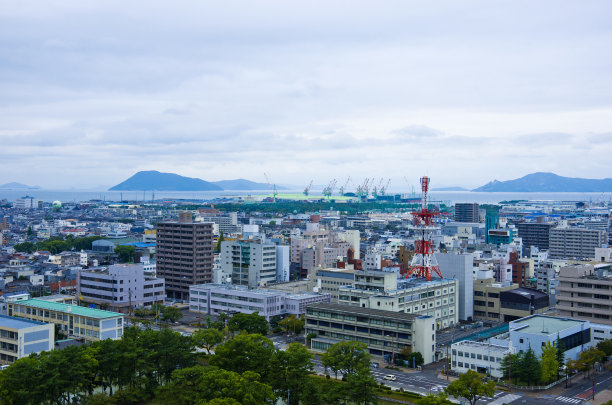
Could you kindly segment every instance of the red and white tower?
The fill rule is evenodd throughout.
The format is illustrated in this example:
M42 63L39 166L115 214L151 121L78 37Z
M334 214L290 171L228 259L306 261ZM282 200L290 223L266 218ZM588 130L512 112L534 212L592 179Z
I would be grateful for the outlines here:
M421 210L417 212L412 212L414 227L418 237L415 241L415 253L413 257L407 273L407 277L411 275L418 277L425 277L429 282L434 271L440 278L443 278L434 255L434 243L432 239L432 233L436 228L434 224L434 217L439 213L428 210L427 195L429 187L429 177L423 177L420 179L422 192Z

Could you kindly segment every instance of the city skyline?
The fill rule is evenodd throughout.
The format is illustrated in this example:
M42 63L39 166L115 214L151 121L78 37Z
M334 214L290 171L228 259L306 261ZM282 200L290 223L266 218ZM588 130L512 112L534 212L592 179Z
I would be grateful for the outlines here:
M542 170L570 177L609 178L612 145L610 57L604 51L612 46L609 17L612 7L608 2L439 2L434 5L415 2L286 3L273 1L262 4L232 2L216 5L193 2L164 3L152 2L83 4L67 0L51 5L39 2L8 3L0 11L0 184L14 181L51 188L112 186L141 170L159 170L212 181L239 178L265 183L264 171L278 184L325 183L332 179L391 178L394 184L405 184L404 175L415 184L423 173L435 178L435 187L453 186L478 187L494 179L507 180Z

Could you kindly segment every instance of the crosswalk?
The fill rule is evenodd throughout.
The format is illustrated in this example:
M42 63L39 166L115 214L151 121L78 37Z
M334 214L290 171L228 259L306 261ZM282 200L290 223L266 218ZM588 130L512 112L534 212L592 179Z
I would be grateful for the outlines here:
M582 399L563 397L565 396L559 396L555 398L557 399L555 400L560 401L565 403L574 404L578 404L582 402Z
M503 393L499 393L495 395L497 398L491 402L488 403L488 405L496 405L509 404L514 401L522 397L520 396L522 395L512 394L508 394L501 396L498 394L505 394Z

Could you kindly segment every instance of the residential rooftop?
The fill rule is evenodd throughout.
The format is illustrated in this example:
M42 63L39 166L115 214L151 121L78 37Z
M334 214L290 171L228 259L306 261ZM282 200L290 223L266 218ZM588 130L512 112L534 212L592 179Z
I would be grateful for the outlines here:
M114 312L97 309L65 304L56 302L46 301L38 299L31 299L29 300L18 301L13 304L17 305L21 305L38 308L67 313L71 313L76 315L100 319L119 317L123 317L123 314Z

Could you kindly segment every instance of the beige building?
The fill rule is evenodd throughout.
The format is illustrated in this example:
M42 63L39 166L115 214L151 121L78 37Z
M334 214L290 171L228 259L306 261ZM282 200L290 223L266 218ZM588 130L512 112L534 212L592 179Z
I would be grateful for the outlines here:
M450 278L446 279L435 278L430 281L420 278L413 277L406 279L394 272L380 271L356 271L354 285L340 286L338 293L338 303L356 306L363 308L368 308L422 315L430 315L434 317L437 329L443 329L458 323L458 280Z
M479 278L474 281L474 319L498 322L508 322L531 315L542 313L549 309L549 299L547 294L533 289L521 288L515 283L498 283L492 278Z
M434 317L425 315L421 316L410 314L364 308L357 308L345 305L319 303L308 306L306 310L306 334L312 334L317 335L310 341L313 352L324 352L334 344L343 341L355 341L365 343L368 347L370 354L376 358L384 358L390 361L405 348L410 348L415 352L420 352L423 356L426 365L434 361L436 338Z
M332 303L338 303L339 291L340 287L347 286L355 286L355 276L356 270L352 269L323 268L316 271L316 281L319 292L330 294Z
M557 289L557 307L560 316L565 316L601 324L612 325L612 264L604 263L602 264L590 264L566 266L561 268L558 278L559 282Z

